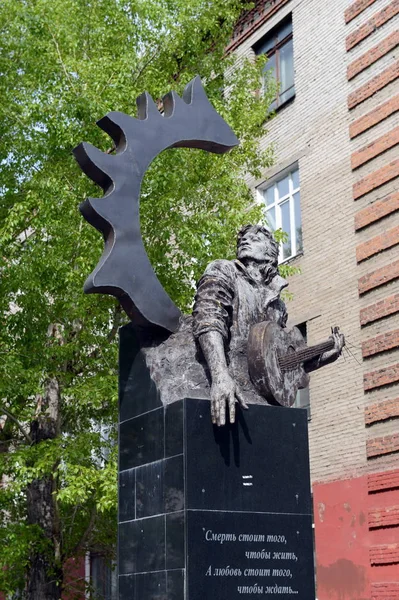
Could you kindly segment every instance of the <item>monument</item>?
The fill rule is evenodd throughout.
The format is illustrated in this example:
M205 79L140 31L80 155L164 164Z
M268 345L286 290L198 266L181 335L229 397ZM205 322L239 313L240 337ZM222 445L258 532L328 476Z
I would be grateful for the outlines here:
M248 225L238 232L236 261L218 260L209 264L197 286L193 315L182 315L161 286L149 262L141 240L139 220L139 188L146 169L156 155L168 147L190 147L223 154L239 142L232 131L211 106L197 77L188 85L181 99L173 92L165 97L163 117L147 93L138 98L138 119L119 113L110 113L98 123L116 142L116 156L106 155L86 143L74 150L82 170L105 190L104 198L86 200L81 206L82 215L105 236L105 250L97 266L84 285L87 293L106 293L116 296L132 322L120 330L118 571L120 600L232 600L265 595L282 599L296 597L300 600L314 599L312 521L306 411L288 409L295 402L296 390L308 384L308 373L338 358L345 340L336 328L326 342L308 349L298 329L286 330L287 312L280 293L288 284L278 273L278 247L271 233L260 225Z

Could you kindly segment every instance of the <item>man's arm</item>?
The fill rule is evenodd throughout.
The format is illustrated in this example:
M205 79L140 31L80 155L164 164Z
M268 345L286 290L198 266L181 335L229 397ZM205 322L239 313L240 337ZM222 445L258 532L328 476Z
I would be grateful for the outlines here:
M211 408L212 422L220 426L226 423L226 408L228 405L230 422L235 422L235 404L236 398L245 409L247 406L228 370L225 351L225 344L229 336L235 291L235 268L231 261L219 260L209 264L198 285L193 312L194 321L193 326L193 334L198 340L211 375Z
M334 348L322 354L319 358L309 361L305 365L305 371L308 373L318 369L322 367L335 361L341 355L343 347L345 346L345 338L343 334L334 331L331 337L333 338L334 344Z
M217 331L210 331L199 336L199 342L211 375L211 411L212 423L220 426L226 424L226 407L228 406L230 423L235 423L235 404L236 398L243 408L247 409L248 407L237 385L230 375L228 370L224 347L223 336Z

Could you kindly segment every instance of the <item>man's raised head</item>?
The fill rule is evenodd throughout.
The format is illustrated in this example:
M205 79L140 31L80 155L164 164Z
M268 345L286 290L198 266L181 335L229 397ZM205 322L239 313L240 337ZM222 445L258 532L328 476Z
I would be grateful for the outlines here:
M244 259L252 259L258 262L267 262L277 268L278 262L279 248L278 244L274 238L272 232L262 225L246 225L239 230L237 237L237 257L239 260Z

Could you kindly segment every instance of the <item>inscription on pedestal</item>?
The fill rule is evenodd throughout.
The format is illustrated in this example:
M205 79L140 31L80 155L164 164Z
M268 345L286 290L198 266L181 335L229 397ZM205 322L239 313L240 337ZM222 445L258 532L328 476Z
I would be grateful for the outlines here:
M237 600L250 597L273 596L283 599L294 597L298 600L309 600L314 597L313 572L313 548L311 534L311 518L307 515L282 515L205 511L188 511L187 527L188 551L188 568L187 575L189 600L202 600L206 597L222 600Z

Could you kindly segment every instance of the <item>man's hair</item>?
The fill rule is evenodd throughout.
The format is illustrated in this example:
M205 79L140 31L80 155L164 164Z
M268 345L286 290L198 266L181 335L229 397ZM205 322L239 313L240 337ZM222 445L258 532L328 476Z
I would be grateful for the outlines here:
M273 234L270 230L265 227L261 225L253 225L249 224L242 227L239 231L237 235L237 251L240 244L242 238L249 230L253 230L255 234L256 233L261 233L265 236L267 245L269 250L270 257L270 261L273 265L273 266L277 267L278 263L279 250L279 246L274 238Z

